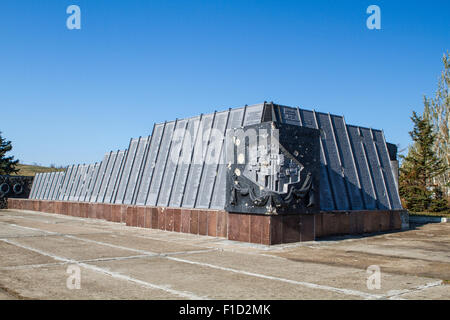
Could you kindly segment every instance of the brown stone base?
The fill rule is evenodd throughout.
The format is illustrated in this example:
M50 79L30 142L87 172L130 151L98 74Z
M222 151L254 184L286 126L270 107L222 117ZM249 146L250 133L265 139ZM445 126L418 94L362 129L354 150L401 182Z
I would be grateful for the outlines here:
M129 226L158 229L162 230L226 238L231 240L268 245L306 241L311 241L323 237L341 235L372 233L404 229L408 227L408 215L406 211L380 211L321 212L314 214L292 215L258 215L235 213L217 210L135 206L113 204L17 199L10 198L8 202L8 208L13 209L28 210L67 215L78 217L101 219L114 222L122 222Z

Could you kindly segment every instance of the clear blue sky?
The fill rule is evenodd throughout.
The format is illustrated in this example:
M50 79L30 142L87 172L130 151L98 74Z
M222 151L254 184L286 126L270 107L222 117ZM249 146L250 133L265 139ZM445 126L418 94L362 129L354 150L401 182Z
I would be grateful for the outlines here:
M100 161L106 151L127 148L130 137L150 135L153 123L266 101L344 115L347 123L383 129L388 140L405 147L409 144L410 116L412 110L422 111L422 96L434 94L441 69L442 54L450 48L450 1L285 1L246 0L226 1L182 1L42 0L38 1L0 0L0 129L6 138L13 141L13 155L24 163L32 163L64 165ZM66 9L71 3L81 7L81 30L68 30L66 26ZM381 30L366 29L366 7L376 3L381 9Z

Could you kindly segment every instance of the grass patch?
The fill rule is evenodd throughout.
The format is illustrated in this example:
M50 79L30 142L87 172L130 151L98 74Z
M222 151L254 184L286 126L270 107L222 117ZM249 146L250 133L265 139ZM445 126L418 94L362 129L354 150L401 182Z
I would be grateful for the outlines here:
M445 217L450 218L450 210L445 210L447 211L439 212L413 212L409 211L409 215L414 216L426 216L441 217Z
M18 173L12 175L29 176L34 176L38 173L50 172L59 171L63 171L66 169L62 168L55 168L42 166L30 165L23 164L19 164L15 167L20 170L19 171Z

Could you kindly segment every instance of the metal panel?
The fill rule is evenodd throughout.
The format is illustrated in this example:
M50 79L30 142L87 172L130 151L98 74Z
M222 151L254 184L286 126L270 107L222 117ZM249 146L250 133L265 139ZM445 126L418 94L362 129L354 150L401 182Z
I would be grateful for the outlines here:
M156 160L161 143L162 136L164 132L165 124L155 124L153 130L150 144L146 159L143 167L143 171L142 176L140 180L137 194L136 201L135 201L137 205L145 205L147 197L153 175L154 169L156 165Z
M96 183L100 166L100 163L95 163L93 167L93 172L86 190L86 193L83 201L88 202L92 201L91 200L92 195L94 187Z
M243 125L246 126L261 123L262 116L263 114L264 104L256 104L258 105L247 106L246 108L244 121Z
M202 116L192 118L188 119L187 130L184 138L180 161L179 161L172 189L171 197L169 202L169 206L174 207L181 207L185 188L190 166L192 162L193 152L194 147L197 136L199 130L199 126Z
M284 123L293 125L297 125L301 126L301 124L299 116L299 112L297 108L295 108L284 106L280 106L280 112L281 121Z
M92 190L89 202L96 202L99 192L101 185L102 185L105 172L107 166L109 162L111 152L105 154L103 161L100 164L96 178L95 183Z
M334 136L340 161L343 168L343 172L346 186L346 190L350 204L350 209L355 210L360 210L364 209L364 203L362 198L360 186L355 165L353 158L353 152L349 142L343 117L334 115L330 116L330 122L334 132Z
M47 196L47 200L53 200L52 197L54 193L57 188L57 185L59 176L59 172L54 172L53 182L52 183L50 191Z
M210 208L211 197L214 187L216 176L218 173L218 166L222 150L222 146L224 141L227 124L230 112L228 111L216 113L213 128L208 143L207 151L201 177L200 184L198 191L197 200L195 206L197 208Z
M337 147L334 141L334 135L333 130L330 124L328 114L320 113L316 113L319 128L324 132L321 138L325 151L326 160L332 188L336 205L336 209L343 210L349 210L350 208L349 202L347 196L346 186L343 177L343 168L340 162L340 158Z
M93 172L93 164L90 164L86 166L86 170L85 175L84 182L82 186L78 197L78 201L83 202L85 201L85 197L87 188L90 182L91 177Z
M49 187L47 191L45 196L45 200L49 200L49 198L51 194L54 190L56 185L56 179L57 181L56 174L58 172L54 172L50 173L50 181Z
M362 194L364 201L365 205L365 209L371 210L377 208L376 203L376 196L370 171L368 163L362 138L360 134L359 127L347 125L347 130L355 159L357 169L362 189Z
M65 174L65 171L61 172L59 172L58 175L57 184L53 194L51 196L51 200L57 200L58 198L59 193L61 188L62 182L64 178Z
M130 140L128 151L123 169L120 176L118 188L115 200L115 204L122 204L124 200L126 190L130 176L131 171L135 157L139 141L139 138L135 138Z
M40 173L40 178L39 185L37 187L34 198L37 199L39 199L40 194L44 184L45 175L44 173Z
M374 142L372 138L371 130L367 128L360 128L360 132L362 136L362 140L367 158L373 183L375 189L377 201L377 209L389 209L390 207L389 200L387 196L384 181L383 175L381 174L379 161L376 149L375 150Z
M47 200L48 198L48 194L49 194L52 187L53 180L54 176L54 172L49 172L46 174L50 177L48 179L46 188L42 198L43 200Z
M33 199L33 195L36 189L36 187L37 183L36 183L39 177L39 174L38 173L34 176L30 192L28 198L29 199Z
M34 180L33 179L32 189L29 196L29 199L35 199L37 190L39 189L39 185L41 181L42 176L39 172L37 175L36 173Z
M322 210L334 210L336 206L335 205L330 179L328 172L327 163L324 146L323 146L322 137L320 140L320 150L321 148L320 157L321 164L320 173L320 201ZM315 118L313 111L306 110L300 109L299 112L300 118L303 125L304 126L312 128L319 128L317 124ZM321 135L323 135L323 130L321 130Z
M75 173L73 176L73 178L72 183L70 188L68 200L71 201L76 201L75 199L75 195L77 190L80 179L81 170L83 166L84 165L78 165Z
M101 203L105 202L104 201L107 189L111 176L118 154L119 151L115 151L110 153L110 157L104 173L103 180L100 186L99 192L97 197L96 202Z
M398 189L397 183L392 170L391 169L391 163L387 146L383 131L377 130L373 130L375 138L375 142L379 151L380 158L382 165L383 171L385 174L388 191L391 201L392 209L397 210L402 209L402 206L399 194Z
M47 189L48 182L49 178L49 174L48 173L44 173L43 175L44 177L42 186L37 199L42 200L44 199L44 195Z
M166 165L173 134L176 125L176 121L172 121L165 124L165 128L161 143L157 157L156 164L154 170L150 187L147 198L146 205L156 205L159 196L162 179Z
M226 193L226 174L225 151L225 147L222 145L221 155L218 167L218 172L214 186L214 190L212 195L211 204L211 209L223 209L225 205ZM242 127L243 122L244 112L244 108L240 108L238 109L234 109L229 111L229 117L227 125L227 130L234 128Z
M213 114L209 114L202 117L194 148L193 158L189 170L188 178L185 191L183 197L182 206L184 207L193 208L195 204L197 196L197 192L202 172L204 160L206 155L207 145L209 138L210 130L213 124L215 113Z
M62 201L63 200L64 200L67 190L72 173L73 175L74 165L70 165L66 170L66 173L62 184L61 189L58 196L58 200Z
M80 169L79 175L79 179L78 183L77 188L74 195L74 201L80 201L82 190L86 182L87 170L89 165L83 164Z
M171 145L168 158L162 182L160 195L157 202L158 206L168 206L172 191L174 179L179 166L181 165L180 161L181 151L183 146L187 131L188 119L177 121L174 133L173 133Z
M136 187L139 177L142 172L142 163L144 159L147 149L147 145L150 140L150 136L144 137L139 138L136 152L130 173L130 177L128 183L126 187L125 195L123 203L126 204L132 204Z
M335 126L338 131L338 138L343 149L342 153L346 169L345 173L348 183L351 201L353 210L366 209L365 199L363 193L361 182L361 178L358 170L356 160L347 127L344 117L342 117L342 121L335 121ZM338 119L336 116L336 120Z
M126 154L127 150L122 150L124 151L118 151L118 152L114 166L108 183L106 192L105 197L103 202L107 203L111 203L114 201L113 196L115 195L116 191L118 178L123 166L124 161Z

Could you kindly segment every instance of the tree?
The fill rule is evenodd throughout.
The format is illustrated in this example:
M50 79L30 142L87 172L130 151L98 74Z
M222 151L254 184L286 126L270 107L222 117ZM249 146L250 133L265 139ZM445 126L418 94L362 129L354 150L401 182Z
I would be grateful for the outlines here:
M406 208L412 211L418 212L425 211L441 211L447 209L447 200L443 198L442 189L434 183L434 179L438 176L446 172L448 168L436 155L433 148L436 139L436 135L433 130L433 125L425 116L419 116L414 111L411 119L414 123L414 127L410 134L414 144L409 148L408 155L404 157L400 171L399 188L400 194L404 201Z
M15 168L19 161L20 160L14 160L13 156L6 157L6 153L12 150L12 146L11 141L6 141L1 135L1 131L0 133L0 174L4 175L8 175L12 173L17 173L19 170Z
M442 61L444 66L438 83L438 87L435 98L428 99L426 96L424 99L424 116L432 123L434 132L436 136L433 147L437 157L442 160L444 164L448 167L450 166L450 97L449 93L450 81L450 56L448 51L446 54L444 53ZM434 178L436 184L441 187L445 194L450 198L450 171L447 171Z

